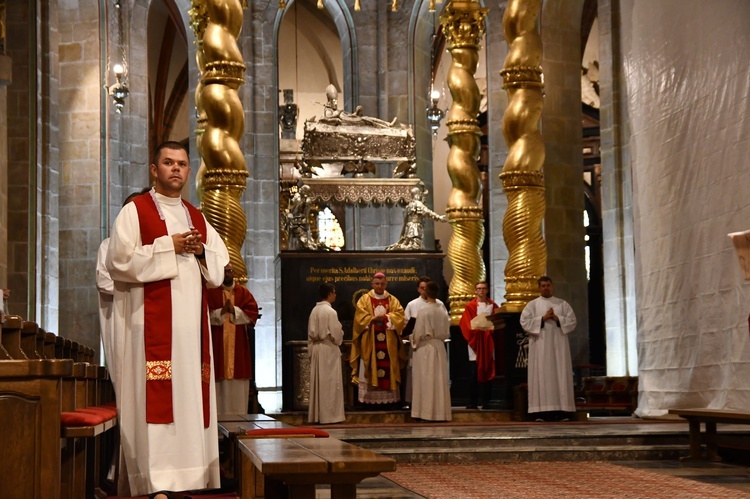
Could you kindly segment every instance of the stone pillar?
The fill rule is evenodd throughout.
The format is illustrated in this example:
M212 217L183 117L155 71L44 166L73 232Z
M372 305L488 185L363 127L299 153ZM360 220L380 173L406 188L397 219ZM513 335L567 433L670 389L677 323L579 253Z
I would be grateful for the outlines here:
M635 257L634 253L632 203L632 174L630 166L628 96L622 85L625 80L620 40L620 0L602 0L598 6L600 51L600 86L601 106L600 110L602 185L602 214L605 294L605 320L607 355L607 374L612 376L637 375L638 367L636 331Z

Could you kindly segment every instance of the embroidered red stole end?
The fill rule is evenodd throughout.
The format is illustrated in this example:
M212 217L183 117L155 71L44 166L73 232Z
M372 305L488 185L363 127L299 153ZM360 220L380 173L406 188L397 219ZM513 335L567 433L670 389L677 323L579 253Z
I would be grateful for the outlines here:
M146 419L148 423L161 424L169 424L174 422L173 409L172 377L171 359L173 334L172 327L172 312L171 279L144 283L144 336L146 367ZM202 396L204 427L208 427L210 420L209 390L210 376L210 333L208 321L208 306L205 280L202 279L201 348L201 364ZM133 199L138 213L142 245L153 244L154 240L168 234L165 220L161 220L156 206L148 193ZM205 244L207 231L204 216L189 203L185 203L195 227L201 234Z
M387 339L386 322L373 324L374 338L374 347L376 359L377 375L377 389L382 390L391 390L390 370L391 362L388 349ZM379 306L383 306L386 311L386 315L389 311L389 302L388 297L381 299L370 296L373 312Z

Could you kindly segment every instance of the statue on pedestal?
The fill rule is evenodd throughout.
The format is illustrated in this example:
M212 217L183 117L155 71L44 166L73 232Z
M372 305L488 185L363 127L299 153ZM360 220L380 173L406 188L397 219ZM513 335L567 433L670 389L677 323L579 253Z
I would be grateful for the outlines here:
M279 107L279 121L281 128L281 139L296 139L296 132L298 113L298 106L293 101L293 89L283 89L284 100L284 104Z
M400 238L397 242L387 247L385 251L418 251L423 249L423 220L425 217L442 222L448 222L446 215L439 215L430 209L423 203L422 199L424 193L420 187L415 187L410 190L411 196L411 200L404 208L404 221Z
M310 194L310 187L303 184L290 200L289 207L284 214L286 225L286 229L289 235L288 250L326 250L328 249L324 244L317 241L312 237L310 229L310 219L314 205L314 201Z

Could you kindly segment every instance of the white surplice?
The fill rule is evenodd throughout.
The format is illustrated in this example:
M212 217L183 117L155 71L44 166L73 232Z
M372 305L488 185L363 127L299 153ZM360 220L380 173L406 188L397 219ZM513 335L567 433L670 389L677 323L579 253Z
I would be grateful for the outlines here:
M442 303L427 303L419 309L411 339L413 351L412 356L413 391L412 396L411 417L436 421L448 421L452 419L447 358L444 341L450 337L450 317Z
M340 346L343 340L343 331L336 312L328 301L319 301L313 309L308 322L308 347L310 358L310 384L308 422L333 423L345 421L343 383L343 378Z
M528 378L528 413L554 411L575 412L575 404L573 386L572 366L568 335L576 326L576 317L570 305L565 301L554 296L549 298L539 297L528 303L521 314L520 322L522 327L529 335ZM545 321L542 328L542 318L551 307L560 321L560 326L552 319Z
M124 206L114 223L107 260L107 268L114 283L113 331L116 338L114 352L117 368L121 373L116 384L122 449L125 458L131 495L141 495L160 490L178 491L219 486L219 461L213 360L211 364L210 395L210 426L204 429L202 405L201 370L201 313L201 299L202 295L201 276L205 277L208 287L218 287L224 279L224 267L229 261L227 249L217 232L207 223L207 240L204 246L206 268L191 254L176 254L171 235L189 231L186 212L179 198L170 198L156 194L170 235L157 238L151 245L142 245L137 209L133 202ZM172 321L172 384L174 424L146 424L146 396L144 336L144 284L165 279L171 279Z

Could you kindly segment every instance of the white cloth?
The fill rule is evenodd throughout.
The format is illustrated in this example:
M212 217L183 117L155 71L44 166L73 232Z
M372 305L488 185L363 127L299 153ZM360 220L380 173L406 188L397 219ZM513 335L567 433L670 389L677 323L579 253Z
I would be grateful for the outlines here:
M487 303L479 302L477 304L477 318L481 315L487 316L493 314L494 307L492 303L486 302ZM471 346L467 345L469 361L476 361L476 354ZM493 353L493 360L494 358L494 351Z
M216 392L217 414L244 414L248 412L250 383L250 379L225 379L216 382Z
M570 305L565 301L554 296L549 298L539 297L528 303L521 314L520 323L522 327L529 335L528 384L528 413L554 411L575 412L575 406L571 357L568 336L576 327L576 317ZM560 322L560 326L552 319L546 320L542 328L542 318L552 307Z
M96 283L98 291L100 329L101 339L107 367L115 390L117 389L116 382L120 378L120 374L117 370L116 357L114 354L114 342L117 338L113 335L113 326L112 321L114 284L106 267L106 261L110 240L106 238L100 244L97 255L96 270ZM121 335L118 339L122 339Z
M136 204L130 203L123 207L114 224L107 259L107 268L114 282L114 309L112 317L114 335L118 338L114 354L120 374L116 382L121 443L126 462L130 492L134 495L143 495L159 490L177 491L219 486L218 432L217 427L213 363L210 378L210 424L207 429L203 426L201 380L201 275L205 277L208 287L218 287L223 281L224 267L229 261L227 250L217 232L207 222L207 240L204 246L206 268L191 254L175 254L171 235L159 237L150 245L142 245ZM172 350L173 424L146 424L146 411L144 331L144 283L171 278L173 339ZM169 234L183 233L189 230L186 214L179 198L168 198L157 194Z
M328 301L319 301L313 309L308 322L308 347L310 358L310 382L308 422L333 423L345 421L343 382L340 345L343 341L343 331L336 312Z
M448 368L446 350L444 342L450 335L450 318L444 306L440 303L427 303L421 308L417 317L411 340L413 349L413 388L411 412L411 417L429 420L448 421L452 419Z

